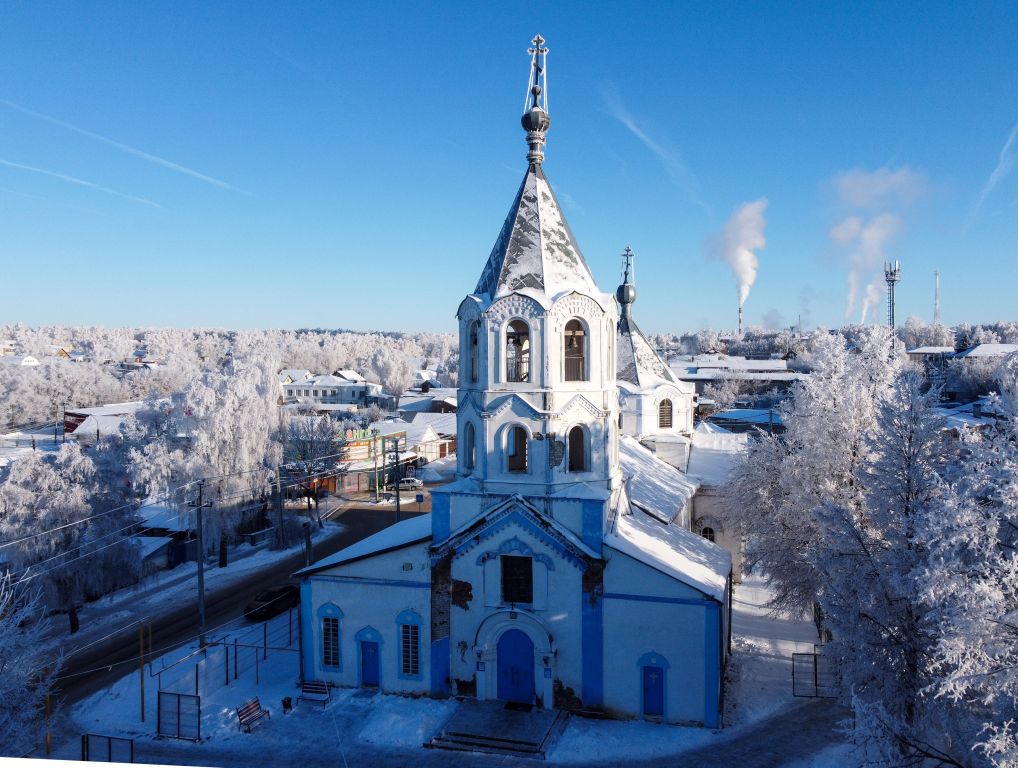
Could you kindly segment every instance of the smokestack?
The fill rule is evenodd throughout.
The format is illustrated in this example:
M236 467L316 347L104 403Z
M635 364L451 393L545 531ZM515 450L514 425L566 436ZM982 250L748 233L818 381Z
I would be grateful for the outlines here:
M738 335L741 339L742 333L743 311L741 303L738 309Z

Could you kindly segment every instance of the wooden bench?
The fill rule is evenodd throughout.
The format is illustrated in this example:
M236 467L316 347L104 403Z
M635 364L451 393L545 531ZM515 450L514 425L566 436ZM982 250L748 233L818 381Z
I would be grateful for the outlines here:
M240 727L247 732L251 732L251 727L257 723L264 717L271 717L271 713L267 709L263 709L257 696L247 702L236 710Z
M301 694L297 697L299 701L313 701L321 703L323 707L331 701L331 692L327 683L320 681L307 680L302 683L301 688Z

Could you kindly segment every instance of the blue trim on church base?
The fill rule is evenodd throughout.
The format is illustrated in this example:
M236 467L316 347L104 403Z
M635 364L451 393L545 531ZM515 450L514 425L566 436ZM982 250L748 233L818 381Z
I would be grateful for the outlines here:
M437 493L433 492L431 495L432 511L432 540L435 545L446 540L449 536L451 531L450 526L450 497L448 493Z
M704 721L705 727L716 728L720 727L720 678L721 666L720 607L719 603L710 603L705 606L705 626L704 649L705 684Z
M604 502L595 500L583 500L581 507L581 538L584 544L595 552L600 552L603 538L604 514Z
M300 584L300 610L301 632L302 672L304 680L316 680L317 676L315 672L315 638L313 633L312 610L312 586L310 580L305 578Z
M581 592L581 632L582 672L582 699L584 707L600 707L603 703L603 684L604 670L603 647L603 603L599 593L593 596Z
M432 642L430 651L431 693L435 695L446 696L451 694L450 685L451 672L450 663L450 641L449 636Z

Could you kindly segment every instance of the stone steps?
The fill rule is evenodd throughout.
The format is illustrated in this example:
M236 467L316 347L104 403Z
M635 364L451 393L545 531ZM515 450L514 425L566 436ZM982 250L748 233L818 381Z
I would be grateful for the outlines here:
M533 735L533 730L526 735L513 733L513 729L504 729L505 722L500 721L496 718L489 724L492 728L476 727L479 723L474 718L473 727L468 730L457 726L466 719L453 716L439 735L425 743L424 747L460 751L466 751L515 756L541 760L545 759L545 753L553 741L564 728L568 714L556 711L549 725L539 729L539 734ZM535 718L548 719L549 712L533 713ZM492 735L497 731L500 735ZM522 715L527 718L527 712Z

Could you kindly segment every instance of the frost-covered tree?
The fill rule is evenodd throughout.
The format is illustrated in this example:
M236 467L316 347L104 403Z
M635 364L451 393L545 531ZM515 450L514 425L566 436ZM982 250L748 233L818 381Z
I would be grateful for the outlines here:
M788 430L783 437L759 439L732 487L733 510L748 541L748 564L766 571L775 589L777 607L803 608L814 599L830 637L824 653L840 662L844 697L854 710L853 735L860 763L890 765L1014 765L1018 714L1018 564L1014 555L1018 537L1018 454L1014 416L1003 417L996 433L957 450L955 442L944 440L935 391L927 393L916 374L895 375L897 357L889 358L885 332L858 335L856 351L847 353L838 343L817 343L815 375L798 387L784 419ZM1001 379L1010 382L997 402L1001 414L1017 413L1008 403L1018 404L1018 364L1016 360Z
M930 562L925 577L924 599L936 608L939 634L933 662L940 679L931 686L931 693L948 701L957 709L971 712L981 728L974 741L977 751L997 766L1018 766L1018 355L1005 360L998 375L1002 390L994 405L1000 417L994 430L966 445L967 459L958 475L958 492L951 507L945 510L936 536L930 544Z
M55 454L31 453L15 461L6 480L0 487L0 537L11 544L4 549L5 558L25 582L37 584L44 592L47 604L68 612L71 633L78 630L77 610L83 601L132 582L139 571L138 551L127 536L135 520L132 504L121 487L123 473L111 453L117 449L105 447L95 451L99 464L74 443L67 443Z
M384 389L394 396L397 408L402 394L413 383L415 369L408 359L386 350L379 350L372 358L371 367Z
M313 497L316 509L319 503L316 479L326 472L333 473L340 462L343 442L339 437L336 424L329 416L318 416L311 413L299 413L290 417L286 425L286 440L284 448L284 460L297 485L306 494L309 512Z
M34 746L44 708L46 694L53 679L59 671L60 659L44 655L43 637L48 625L43 606L30 588L13 580L9 572L0 575L0 754L9 756L26 754Z

